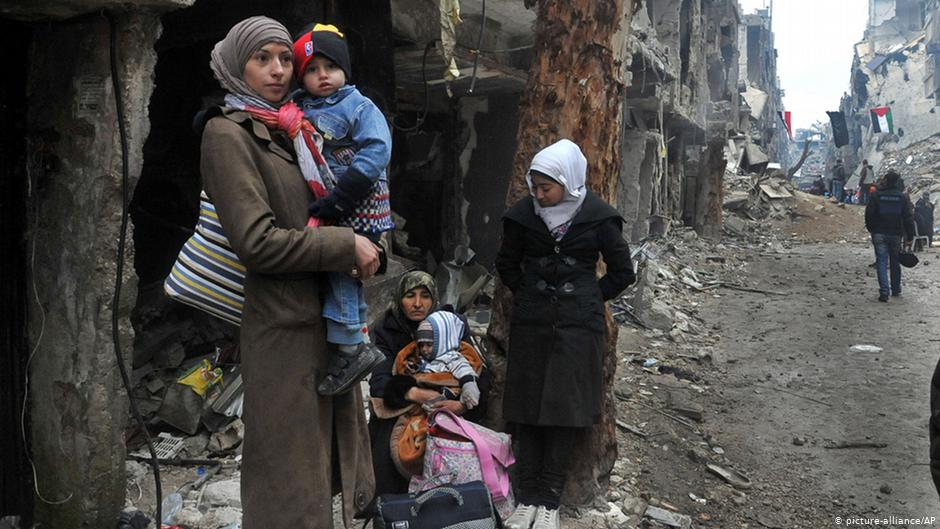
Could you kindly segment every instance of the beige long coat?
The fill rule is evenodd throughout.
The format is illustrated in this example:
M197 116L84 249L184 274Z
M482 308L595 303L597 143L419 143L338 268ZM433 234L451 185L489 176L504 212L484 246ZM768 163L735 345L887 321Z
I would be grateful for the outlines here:
M216 205L221 224L247 271L241 338L241 349L245 395L244 414L245 432L241 478L244 529L328 529L332 527L331 494L343 492L345 525L370 502L375 487L362 397L357 390L334 398L320 396L315 389L329 362L319 292L321 271L350 271L354 264L354 233L349 227L306 228L308 200L312 199L292 154L273 141L266 127L245 113L231 110L207 122L202 138L201 170L205 189Z

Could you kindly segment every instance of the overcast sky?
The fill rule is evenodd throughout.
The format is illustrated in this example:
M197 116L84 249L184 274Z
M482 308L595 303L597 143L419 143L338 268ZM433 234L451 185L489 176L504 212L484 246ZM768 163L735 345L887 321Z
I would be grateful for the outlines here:
M772 30L775 34L775 46L778 51L778 74L785 93L784 108L792 112L792 123L795 128L805 128L817 121L828 122L825 110L837 110L842 94L848 91L850 71L854 52L854 44L861 41L867 20L867 0L774 0ZM769 5L769 0L739 0L743 13L748 14Z

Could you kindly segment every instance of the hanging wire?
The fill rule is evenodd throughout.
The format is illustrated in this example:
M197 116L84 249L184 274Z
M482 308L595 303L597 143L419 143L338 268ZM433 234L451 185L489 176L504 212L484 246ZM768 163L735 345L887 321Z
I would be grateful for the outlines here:
M473 67L470 86L467 93L469 94L473 94L477 77L477 72L480 55L481 54L480 49L482 47L482 43L485 31L486 21L486 0L482 0L481 15L481 24L476 49L474 52L474 58Z
M407 133L418 131L424 123L430 107L430 99L429 88L427 80L427 58L430 51L438 40L431 40L426 44L422 58L422 78L424 89L424 107L417 118L415 123L410 126L402 126L397 123L397 115L391 122L394 129Z

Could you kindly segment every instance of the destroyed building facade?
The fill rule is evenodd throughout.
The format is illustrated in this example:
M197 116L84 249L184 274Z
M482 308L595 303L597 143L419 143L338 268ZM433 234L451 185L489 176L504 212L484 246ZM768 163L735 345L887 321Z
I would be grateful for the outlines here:
M940 4L935 0L869 0L867 24L863 39L856 44L850 79L850 90L843 98L840 109L845 113L850 142L837 153L846 160L848 169L857 171L859 160L866 159L872 163L878 173L884 173L882 166L891 153L900 151L940 132L940 121L937 114L938 99L937 62L940 50ZM894 129L877 132L872 123L871 109L889 107Z
M315 20L333 21L347 29L352 54L353 82L384 111L393 127L392 200L399 228L389 242L397 254L424 267L460 257L459 248L472 248L478 264L490 268L498 246L500 221L512 172L520 98L529 69L535 12L512 0L460 2L463 23L456 28L455 62L462 76L450 84L442 79L438 3L428 0L341 2L218 0L45 0L30 2L1 0L0 34L13 53L12 75L4 76L0 105L7 136L2 148L3 341L9 352L0 371L0 446L7 447L0 466L1 514L33 512L45 526L111 525L123 504L128 400L116 368L115 334L134 382L145 382L207 352L216 341L233 340L237 330L165 299L161 283L198 217L199 139L191 127L195 113L220 101L221 92L208 67L209 51L237 20L262 13L285 22L292 32ZM743 15L736 0L650 0L627 2L634 11L625 43L622 160L616 204L626 220L625 235L634 242L685 223L710 238L721 235L722 180L727 168L784 160L786 133L775 113L782 108L768 15ZM130 218L120 278L118 253L125 195ZM161 405L160 394L141 393L140 404L151 416ZM37 481L24 454L31 453Z

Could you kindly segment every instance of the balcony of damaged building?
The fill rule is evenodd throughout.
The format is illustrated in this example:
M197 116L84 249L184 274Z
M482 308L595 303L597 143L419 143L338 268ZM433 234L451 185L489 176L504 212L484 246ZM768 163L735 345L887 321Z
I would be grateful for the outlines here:
M17 514L23 527L38 523L49 527L112 526L125 503L125 458L140 447L139 429L128 421L128 400L120 381L115 350L119 350L131 370L132 390L151 429L184 439L178 458L234 457L239 449L237 328L165 297L162 283L197 220L200 188L199 139L191 125L197 111L220 103L222 94L208 67L209 51L236 21L261 13L283 21L292 32L312 21L330 21L345 28L352 55L352 81L383 110L393 131L393 156L389 169L396 228L384 241L394 257L388 274L367 286L373 316L384 309L401 273L415 267L439 274L446 300L469 306L488 277L484 271L492 265L514 151L519 95L524 85L535 14L513 1L486 1L460 2L462 22L456 27L453 57L459 78L445 84L438 2L419 0L362 3L228 0L46 1L29 3L0 1L0 34L15 57L0 93L0 110L6 123L2 154L4 344L8 347L0 373L0 445L5 449L0 471L0 515ZM223 381L199 395L180 381L188 372ZM153 479L133 474L142 489L139 508L152 513ZM118 260L123 194L128 198L129 223L123 261ZM121 121L126 125L127 181L123 177ZM116 330L112 333L112 307L116 307ZM112 67L111 38L117 51ZM115 283L122 287L115 306ZM125 268L116 281L119 261Z

